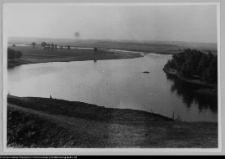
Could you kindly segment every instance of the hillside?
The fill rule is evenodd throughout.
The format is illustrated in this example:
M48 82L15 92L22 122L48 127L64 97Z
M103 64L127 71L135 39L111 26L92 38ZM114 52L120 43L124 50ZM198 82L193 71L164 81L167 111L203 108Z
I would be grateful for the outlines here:
M22 97L8 96L8 104L7 108L8 112L7 125L7 147L23 147L34 148L38 147L43 148L52 147L56 147L103 148L110 148L121 147L132 148L136 147L145 148L216 148L218 145L218 130L217 123L207 122L184 122L176 120L156 114L142 111L126 109L119 109L107 108L80 102L68 101L48 98Z

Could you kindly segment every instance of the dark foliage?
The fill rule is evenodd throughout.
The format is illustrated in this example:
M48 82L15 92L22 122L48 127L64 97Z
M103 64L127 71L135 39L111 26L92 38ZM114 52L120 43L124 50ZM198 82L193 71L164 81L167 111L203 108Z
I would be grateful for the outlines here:
M15 60L16 56L16 54L15 50L8 48L7 52L8 56L8 60Z
M95 53L99 50L95 47L94 50Z
M206 54L196 50L187 49L182 52L177 54L174 54L172 58L172 59L167 62L167 64L163 67L167 68L176 69L180 75L181 76L192 79L193 78L197 78L202 81L204 82L211 83L217 83L217 55L213 55L210 51Z
M22 57L22 52L20 51L16 51L10 48L8 48L7 52L8 56L8 60L12 60L15 61L13 60L18 59Z
M42 42L41 44L41 48L42 46L43 48L48 44L46 42Z
M16 58L18 59L22 57L22 52L20 51L16 51Z
M46 45L48 50L50 50L50 46L51 46L48 42Z
M32 42L33 49L35 49L35 47L36 43L34 42Z
M54 50L55 45L52 43L51 44L51 50Z

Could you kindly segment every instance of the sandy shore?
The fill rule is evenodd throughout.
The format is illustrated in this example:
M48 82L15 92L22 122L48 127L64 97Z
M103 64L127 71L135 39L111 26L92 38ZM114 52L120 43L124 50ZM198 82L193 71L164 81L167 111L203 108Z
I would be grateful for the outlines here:
M7 142L7 147L74 147L105 148L126 147L132 148L136 147L147 148L217 148L218 144L218 130L217 123L209 122L185 122L174 120L173 119L156 114L142 111L126 109L119 109L107 108L85 103L46 98L8 96L8 109Z

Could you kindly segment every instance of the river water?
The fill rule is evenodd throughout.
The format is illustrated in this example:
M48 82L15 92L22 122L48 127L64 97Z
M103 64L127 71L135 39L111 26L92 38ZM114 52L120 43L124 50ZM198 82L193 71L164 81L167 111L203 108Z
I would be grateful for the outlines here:
M24 65L9 69L8 70L8 92L12 95L23 97L27 96L40 97L50 97L50 95L54 98L63 99L73 101L79 101L106 107L126 109L124 108L142 110L159 114L170 117L178 118L178 115L182 120L189 121L217 121L217 101L195 93L195 87L191 84L185 83L176 78L166 75L162 69L168 59L171 59L172 55L146 54L144 57L132 59L109 60L87 61L63 62ZM149 70L149 74L142 73Z

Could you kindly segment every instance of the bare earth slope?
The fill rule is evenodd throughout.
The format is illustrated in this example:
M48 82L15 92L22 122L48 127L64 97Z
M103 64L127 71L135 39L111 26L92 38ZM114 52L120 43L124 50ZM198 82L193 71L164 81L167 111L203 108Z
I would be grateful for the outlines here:
M125 109L119 109L107 108L84 103L53 99L30 97L22 97L8 96L7 147L76 147L103 148L124 147L129 148L133 147L152 148L217 148L218 144L218 130L217 123L205 122L184 122L178 121L152 113L141 111Z

